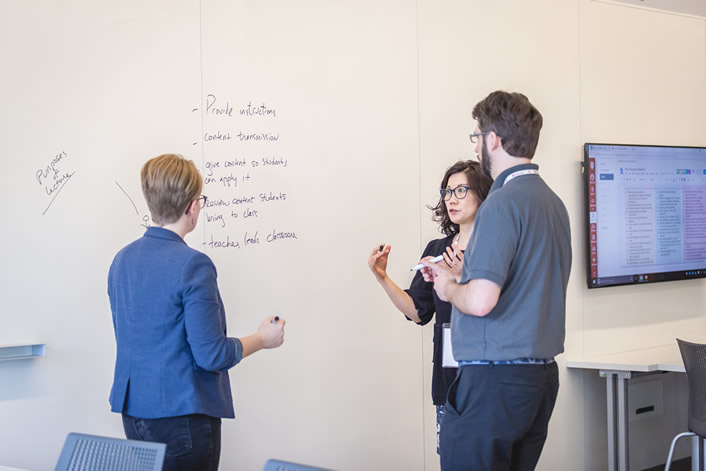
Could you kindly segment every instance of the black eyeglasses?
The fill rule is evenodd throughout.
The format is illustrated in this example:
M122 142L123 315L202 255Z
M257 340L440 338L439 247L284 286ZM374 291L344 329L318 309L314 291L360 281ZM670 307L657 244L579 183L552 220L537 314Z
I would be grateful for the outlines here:
M478 143L478 138L481 136L488 134L493 131L483 131L485 132L480 132L472 134L469 135L470 139L471 142L475 144Z
M201 195L200 197L195 200L198 201L199 201L200 207L201 208L203 209L206 205L208 199L206 195Z
M445 188L440 189L440 194L442 199L446 201L450 200L452 195L459 199L464 199L467 195L470 189L470 187L466 185L456 187L455 189Z

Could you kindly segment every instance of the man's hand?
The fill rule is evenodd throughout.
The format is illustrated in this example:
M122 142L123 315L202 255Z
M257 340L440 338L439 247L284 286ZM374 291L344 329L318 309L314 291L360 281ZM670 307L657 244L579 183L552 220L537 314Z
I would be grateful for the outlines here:
M456 276L452 268L446 263L439 262L437 263L433 263L426 259L424 259L420 262L426 266L422 269L425 280L434 282L434 289L441 300L449 302L450 292L457 284L456 281Z

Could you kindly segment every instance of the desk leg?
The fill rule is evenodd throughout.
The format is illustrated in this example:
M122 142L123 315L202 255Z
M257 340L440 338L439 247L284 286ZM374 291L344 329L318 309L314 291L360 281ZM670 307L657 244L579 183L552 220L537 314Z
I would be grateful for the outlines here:
M617 471L618 460L617 451L616 398L616 394L615 390L616 386L615 375L611 374L605 375L607 391L607 428L608 450L608 471ZM601 372L601 376L603 376L603 372Z
M627 379L621 375L617 375L618 377L617 385L618 399L618 425L618 469L622 471L629 471L629 451L628 430L629 426L628 419L628 388Z
M606 379L607 403L607 427L608 449L608 471L629 471L628 413L628 388L627 380L631 378L631 372L626 371L600 370L600 376Z

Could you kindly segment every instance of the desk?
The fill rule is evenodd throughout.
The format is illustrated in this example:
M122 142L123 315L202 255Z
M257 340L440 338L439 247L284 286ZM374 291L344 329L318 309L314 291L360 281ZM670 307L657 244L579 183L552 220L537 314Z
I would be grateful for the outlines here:
M629 431L628 416L628 383L629 378L663 372L685 372L678 345L675 340L672 344L646 349L606 355L601 355L579 359L567 360L565 365L570 368L598 370L601 377L606 378L607 400L607 428L609 463L609 471L629 471L629 460L628 435ZM692 457L697 455L693 452L699 444L695 438L692 442ZM697 469L696 464L692 459L692 470Z

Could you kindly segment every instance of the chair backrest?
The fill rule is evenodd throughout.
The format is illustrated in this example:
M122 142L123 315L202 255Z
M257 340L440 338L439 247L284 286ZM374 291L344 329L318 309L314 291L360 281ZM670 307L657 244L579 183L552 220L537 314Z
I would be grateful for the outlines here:
M688 401L689 407L688 426L689 430L697 434L703 438L706 438L706 345L702 344L697 344L677 339L686 372L688 384Z
M333 471L328 469L316 467L278 460L270 459L265 464L264 471Z
M70 433L67 437L58 462L54 471L162 471L166 448L165 444L159 443L120 439L75 433Z

